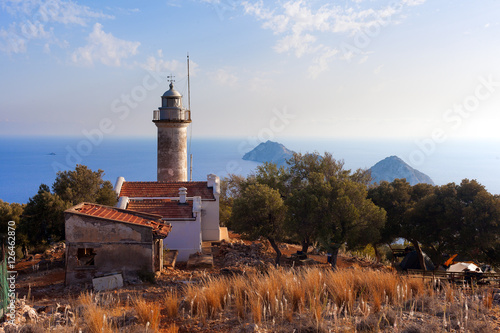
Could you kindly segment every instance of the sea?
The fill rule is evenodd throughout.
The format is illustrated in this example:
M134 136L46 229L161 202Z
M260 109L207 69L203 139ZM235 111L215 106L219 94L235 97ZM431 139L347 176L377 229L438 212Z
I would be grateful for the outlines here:
M38 188L42 183L52 186L58 171L73 170L77 164L83 164L94 170L104 170L104 179L115 183L117 177L121 176L130 181L156 181L156 137L124 138L42 137L0 137L0 199L6 202L25 203L37 193ZM500 194L500 141L482 140L453 140L437 143L430 139L416 140L372 139L301 139L289 138L273 138L293 151L304 153L311 152L330 152L336 160L343 160L345 169L369 168L379 161L389 156L396 155L416 169L430 176L438 186L452 182L459 183L464 178L475 179L493 194ZM242 160L242 156L260 143L257 137L225 138L205 138L193 137L188 144L189 154L193 156L192 173L192 180L205 180L208 174L213 173L221 177L231 174L247 175L253 172L260 163Z

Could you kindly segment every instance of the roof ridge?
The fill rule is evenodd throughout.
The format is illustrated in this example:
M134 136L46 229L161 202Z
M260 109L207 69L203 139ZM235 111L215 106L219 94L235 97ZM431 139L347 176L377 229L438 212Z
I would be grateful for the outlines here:
M124 181L124 185L126 183L150 183L167 184L186 183L208 183L208 181Z

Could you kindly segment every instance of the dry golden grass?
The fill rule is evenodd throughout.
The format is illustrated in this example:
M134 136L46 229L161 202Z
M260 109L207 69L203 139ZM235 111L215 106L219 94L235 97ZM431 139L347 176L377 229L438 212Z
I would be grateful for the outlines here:
M141 297L136 297L133 302L133 304L137 314L139 322L143 325L147 326L149 331L150 329L154 332L158 331L160 324L160 307L159 303L148 302Z
M487 309L491 309L493 305L493 299L494 299L492 291L489 290L485 292L483 296L483 306Z
M84 311L83 313L84 321L87 325L91 333L110 333L114 331L110 322L109 321L109 315L107 311L95 303L94 294L90 293L84 293L80 295L78 300L80 304L84 306Z
M90 332L96 333L103 332L113 332L111 325L108 320L109 318L107 315L106 310L94 304L93 304L86 307L84 316Z
M309 269L286 270L281 268L271 268L264 274L257 273L230 278L217 278L206 280L200 285L187 285L184 290L186 304L188 304L191 315L200 318L214 318L225 310L235 311L237 317L241 320L249 319L256 323L266 320L285 320L292 323L294 314L308 313L318 328L327 314L331 314L333 306L346 314L351 315L356 311L364 313L379 312L385 306L396 303L401 304L414 297L423 293L425 287L422 281L402 278L396 273L363 269L350 269L334 271L315 268Z
M178 316L179 304L179 297L177 291L170 291L166 293L164 301L165 305L165 311L168 319L174 319Z
M478 289L462 289L460 285L446 283L426 282L421 278L412 278L389 271L379 271L361 268L337 270L314 268L292 269L270 268L264 273L255 272L233 277L207 277L199 283L185 285L182 290L168 290L157 303L147 301L139 296L132 296L122 303L117 293L82 293L74 303L76 324L72 327L64 327L68 333L80 330L87 332L129 332L148 331L177 332L202 323L208 327L227 328L250 323L254 323L270 331L304 331L327 332L342 326L347 331L383 331L416 327L422 324L421 331L450 331L460 327L462 331L491 332L491 325L487 323L487 315L496 308L492 290ZM422 322L410 321L419 312L418 318L426 318ZM163 327L160 327L160 309L164 317Z
M179 331L179 326L178 328L174 322L173 324L169 325L164 332L169 333L178 333Z
M424 279L420 278L410 277L405 280L413 292L413 295L418 296L422 296L424 293L427 287L424 282Z
M250 310L251 316L254 323L259 324L262 322L262 318L263 312L266 308L262 306L263 302L261 296L256 292L254 293L250 293L248 300L249 305L248 306Z
M450 303L454 303L455 299L455 293L453 285L449 284L446 286L445 287L445 299Z

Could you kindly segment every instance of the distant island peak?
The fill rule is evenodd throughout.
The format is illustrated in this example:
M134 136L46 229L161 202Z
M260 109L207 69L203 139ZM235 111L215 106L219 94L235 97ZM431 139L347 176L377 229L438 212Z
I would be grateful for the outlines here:
M274 163L279 166L285 166L287 160L293 157L294 151L290 150L280 143L269 140L261 143L253 149L245 154L242 159L245 160L254 161L263 163L265 162Z
M369 169L374 183L379 183L382 181L386 181L391 182L395 179L406 179L408 183L413 186L419 183L425 183L434 185L433 180L427 175L413 168L397 156L393 155L381 160Z

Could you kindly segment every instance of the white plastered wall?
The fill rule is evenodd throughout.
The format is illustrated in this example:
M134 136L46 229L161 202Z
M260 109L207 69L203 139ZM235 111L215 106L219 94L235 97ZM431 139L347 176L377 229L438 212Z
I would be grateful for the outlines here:
M201 228L202 224L201 203L201 197L193 197L193 215L196 217L195 220L186 220L164 219L172 225L172 229L168 236L164 239L163 243L164 249L178 250L177 261L182 262L188 261L190 255L202 251L202 237Z
M207 186L213 188L213 192L215 200L208 200L202 201L202 235L203 241L217 241L221 240L220 232L219 217L219 207L220 185L220 181L219 177L213 174L209 174L207 177Z

